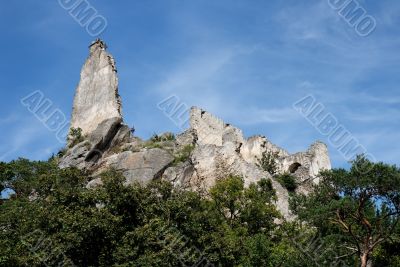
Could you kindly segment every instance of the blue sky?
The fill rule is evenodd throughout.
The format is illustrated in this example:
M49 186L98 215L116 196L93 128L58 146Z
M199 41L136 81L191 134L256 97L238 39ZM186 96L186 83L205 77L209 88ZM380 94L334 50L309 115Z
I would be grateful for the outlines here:
M304 150L316 139L328 143L333 167L347 166L346 159L304 118L291 105L309 93L325 106L377 160L400 165L400 87L400 28L400 1L394 0L357 2L377 21L376 30L366 37L360 37L330 5L327 0L246 1L242 0L196 1L158 0L113 1L91 0L91 4L107 19L108 25L101 38L105 40L117 63L125 121L130 125L134 124L139 136L144 137L165 131L180 132L179 128L157 108L157 103L174 93L184 103L201 107L243 129L246 136L262 134L276 144L292 152ZM1 91L0 120L0 160L7 161L21 157L38 160L46 159L62 147L54 135L20 103L21 98L36 90L40 91L69 117L71 113L74 91L79 79L80 69L88 54L88 46L93 39L56 0L14 0L0 2L0 25L2 54L0 84Z

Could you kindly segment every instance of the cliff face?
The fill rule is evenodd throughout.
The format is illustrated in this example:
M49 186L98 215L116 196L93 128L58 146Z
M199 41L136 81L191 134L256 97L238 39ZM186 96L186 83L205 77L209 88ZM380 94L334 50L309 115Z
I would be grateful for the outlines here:
M264 152L276 152L278 173L288 172L293 174L300 186L298 190L304 193L309 193L311 183L318 183L318 173L322 170L331 168L330 161L326 145L319 142L313 143L307 151L292 154L273 144L265 136L244 137L241 130L197 107L192 108L190 114L190 129L174 137L170 134L164 134L145 141L132 135L131 131L123 122L121 114L121 104L118 94L118 82L114 60L105 50L105 44L98 40L90 48L90 55L82 70L81 79L75 95L71 128L81 128L85 138L79 142L70 142L65 155L60 160L60 167L74 166L92 172L93 179L88 185L89 187L101 184L99 174L111 167L122 172L127 179L128 184L137 181L145 183L155 179L164 179L170 181L176 186L194 190L207 191L219 179L223 179L229 175L237 175L243 177L246 185L264 178L270 178L278 196L277 207L287 219L292 218L289 208L287 190L268 173L256 165Z
M71 124L71 128L81 128L83 134L88 134L94 131L103 120L115 117L122 118L121 111L121 103L118 92L118 80L116 72L115 63L113 58L106 50L106 46L101 40L96 40L90 47L90 54L82 68L81 73L81 78L75 94Z

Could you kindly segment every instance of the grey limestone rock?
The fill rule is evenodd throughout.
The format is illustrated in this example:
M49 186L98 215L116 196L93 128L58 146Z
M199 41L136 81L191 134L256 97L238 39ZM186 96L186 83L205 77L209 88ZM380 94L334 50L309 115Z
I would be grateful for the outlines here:
M256 165L264 152L274 152L278 154L277 163L279 173L291 172L300 184L298 192L307 194L312 190L313 184L318 184L318 175L320 171L331 167L327 146L320 142L313 143L307 151L291 154L274 144L261 134L246 139L240 129L197 107L192 108L190 114L190 128L172 138L168 133L146 141L134 136L130 128L122 122L121 103L118 93L118 79L114 60L110 54L106 52L106 45L99 39L90 46L90 54L81 71L81 79L76 90L70 127L82 129L85 140L72 147L68 147L66 154L58 163L63 168L71 166L89 170L94 178L86 187L91 188L101 185L100 174L110 168L120 171L126 178L127 185L136 182L146 184L155 179L164 179L170 181L176 186L187 189L207 191L219 179L223 179L231 175L243 176L246 186L263 178L270 178L278 196L276 206L288 221L293 218L289 208L289 194L274 177Z
M187 162L181 162L179 163L175 166L168 167L163 174L162 178L173 183L174 185L175 186L183 188L191 188L190 183L194 174L195 170L194 167L190 162L186 161Z
M246 185L252 182L256 182L262 178L271 178L278 197L277 206L286 219L294 218L289 211L288 192L276 180L257 166L257 162L262 156L263 152L269 151L278 153L277 165L279 173L289 172L292 173L300 172L307 175L309 180L314 183L318 183L318 173L322 170L331 168L330 162L326 145L319 142L314 143L306 152L300 152L292 155L283 149L278 147L262 136L255 136L248 139L244 138L241 130L231 125L225 123L220 119L199 108L192 108L190 120L192 129L197 137L196 146L191 158L195 171L191 184L196 187L202 187L206 190L215 184L216 180L224 178L231 174L243 177ZM308 193L307 189L312 188L309 186L301 186L302 192ZM301 179L308 179L304 177Z
M161 178L161 177L166 168L167 169L174 159L172 155L166 151L162 149L157 148L145 149L139 152L126 151L118 154L115 154L104 159L104 163L107 168L112 168L123 173L127 180L126 183L132 183L136 181L141 182L145 184L155 179ZM107 169L104 168L97 171L99 173Z
M89 151L90 151L91 145L88 141L84 141L79 143L73 147L67 150L65 156L61 158L59 164L60 168L75 167L82 169L86 167L86 164L85 159Z
M119 130L120 126L121 128L122 119L118 117L114 117L112 118L106 119L101 122L96 128L94 131L93 131L88 135L90 143L94 144L94 146L101 147L107 146L116 135Z
M98 125L107 119L117 117L122 119L121 110L121 101L118 92L118 80L115 67L115 63L112 57L106 50L106 46L101 40L96 40L90 47L90 54L82 68L81 73L81 78L75 93L71 123L71 128L81 128L84 135L89 134L96 129Z

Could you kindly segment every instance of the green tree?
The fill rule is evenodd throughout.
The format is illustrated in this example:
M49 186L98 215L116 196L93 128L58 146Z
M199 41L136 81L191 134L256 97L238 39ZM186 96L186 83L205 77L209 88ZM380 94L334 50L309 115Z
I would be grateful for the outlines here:
M82 129L80 128L70 128L69 134L67 138L68 144L69 147L73 147L77 144L83 141L84 141L84 137L82 134Z
M397 167L381 163L373 163L360 156L354 161L350 170L338 169L322 173L320 183L308 197L300 196L293 203L300 219L307 221L318 227L323 234L336 236L335 242L342 247L346 248L347 253L339 256L345 258L354 255L358 256L362 267L366 266L377 248L392 238L400 218L400 171Z
M215 230L208 234L204 234L205 238L213 246L206 248L211 258L216 258L215 263L221 264L221 266L236 266L240 265L249 266L261 266L271 258L273 253L272 232L275 227L274 220L281 217L272 203L276 196L270 180L263 179L256 183L250 184L246 189L242 177L230 176L225 179L219 180L210 191L211 200L209 201L209 205L211 212L208 213L213 220ZM252 250L257 247L257 251ZM216 253L217 249L221 252Z
M269 172L271 175L275 175L277 173L278 169L277 162L276 163L278 156L279 158L279 152L265 151L262 153L262 156L258 161L257 165L265 171Z
M195 192L180 189L165 181L154 181L146 185L136 183L125 186L125 178L118 172L111 170L101 174L103 185L92 189L85 188L91 178L89 174L74 168L58 169L55 161L40 162L21 159L8 163L0 163L0 175L2 183L15 190L16 195L0 206L0 266L55 266L64 261L64 267L73 262L74 266L175 266L194 265L202 258L217 266L280 266L284 267L325 266L339 259L349 266L354 266L357 261L351 254L356 254L359 263L362 255L357 252L357 244L363 249L362 244L355 242L369 234L369 228L363 224L363 220L357 219L361 193L376 192L359 211L371 225L371 243L380 235L381 241L371 250L368 257L373 259L375 266L398 266L399 224L395 224L398 217L396 212L398 194L397 183L399 170L392 166L362 162L349 171L339 170L324 173L321 183L309 197L295 196L293 204L299 215L299 221L286 223L275 208L276 195L270 180L266 179L245 186L242 177L231 176L217 181L207 197ZM367 166L372 171L364 175L356 171ZM338 218L351 227L351 233L339 222ZM323 251L309 250L311 244ZM274 223L277 219L281 220L280 224Z
M279 182L280 182L282 186L283 186L290 192L294 192L298 186L296 180L294 176L288 173L284 173L279 175L278 175L274 178Z
M2 163L0 173L2 180L18 193L10 200L0 206L0 266L51 266L71 262L76 266L179 266L196 264L200 256L217 266L297 266L294 255L296 251L284 236L284 232L276 227L274 219L281 218L274 205L276 197L270 180L264 179L245 188L242 177L228 177L217 182L209 197L204 198L199 193L174 188L170 182L156 181L144 186L140 184L124 185L125 179L120 173L110 170L102 175L103 186L88 190L86 185L90 178L89 174L74 168L58 169L54 160L46 162L37 162L20 159L9 163Z

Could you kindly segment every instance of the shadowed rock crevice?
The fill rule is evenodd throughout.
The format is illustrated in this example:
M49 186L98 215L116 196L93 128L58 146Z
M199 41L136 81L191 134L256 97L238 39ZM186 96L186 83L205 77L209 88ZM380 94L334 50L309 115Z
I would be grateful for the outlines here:
M90 144L94 144L93 147L84 160L92 163L94 158L98 159L98 154L102 155L105 151L111 147L112 142L117 135L117 134L123 126L121 118L116 117L116 118L107 119L100 124L95 131L90 134L89 139Z
M246 186L263 178L270 178L277 193L276 206L286 219L294 218L289 209L289 192L265 170L258 166L259 159L268 151L277 155L276 163L278 175L289 171L295 176L300 185L299 190L304 193L310 192L313 184L318 183L318 173L322 170L331 168L327 146L320 142L314 142L307 151L291 154L274 144L264 136L258 135L246 139L240 129L197 107L192 107L190 111L190 128L177 135L168 134L156 135L149 140L145 141L133 135L133 130L123 123L121 112L121 102L118 92L118 81L115 62L112 56L106 52L107 46L99 39L90 46L90 55L82 69L81 78L75 95L71 127L82 129L86 140L68 148L63 157L58 160L61 168L72 166L90 171L93 178L88 187L101 185L99 175L110 168L120 171L126 178L126 185L136 182L147 183L159 179L167 180L179 187L204 192L214 185L216 181L234 175L243 177Z

